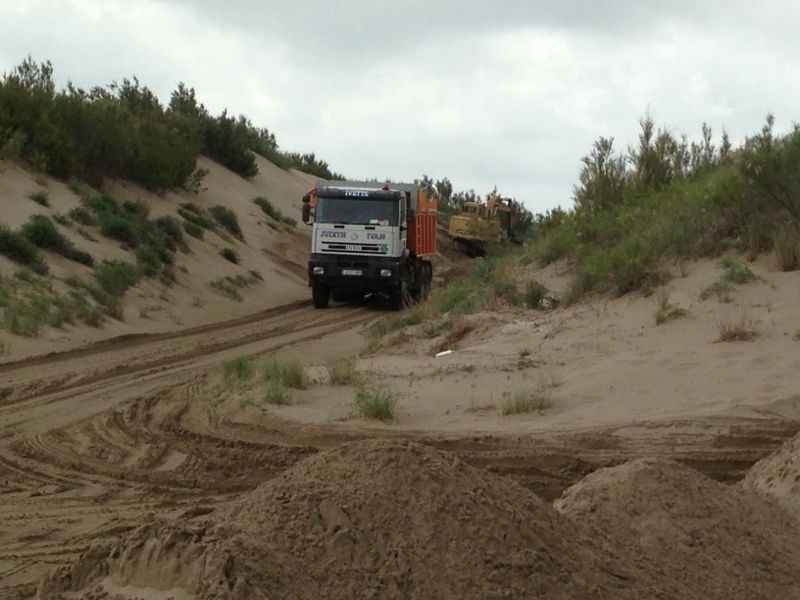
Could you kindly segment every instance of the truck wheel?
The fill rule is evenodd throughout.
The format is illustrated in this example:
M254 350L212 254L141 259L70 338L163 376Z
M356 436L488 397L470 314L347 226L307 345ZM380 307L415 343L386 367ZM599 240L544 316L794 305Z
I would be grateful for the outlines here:
M390 297L390 303L392 310L399 311L406 307L408 303L408 296L409 294L407 284L404 280L399 290L392 293Z
M327 285L315 281L312 286L312 297L315 308L324 308L328 307L330 296L330 291Z

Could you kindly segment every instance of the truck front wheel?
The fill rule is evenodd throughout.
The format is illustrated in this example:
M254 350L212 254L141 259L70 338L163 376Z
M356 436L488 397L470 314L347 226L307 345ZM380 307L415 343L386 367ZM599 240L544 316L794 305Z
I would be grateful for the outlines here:
M312 297L315 308L327 308L330 300L330 290L326 284L318 282L314 282L312 285Z

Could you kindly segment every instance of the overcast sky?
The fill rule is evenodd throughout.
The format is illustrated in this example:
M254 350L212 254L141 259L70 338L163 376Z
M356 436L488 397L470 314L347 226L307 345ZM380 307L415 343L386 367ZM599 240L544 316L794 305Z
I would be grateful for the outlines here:
M88 87L135 75L166 102L180 80L195 88L200 100L215 114L226 108L274 131L282 149L314 152L349 177L407 180L427 174L435 178L449 177L457 189L473 188L482 195L496 186L536 211L571 204L571 191L580 169L580 159L598 136L613 136L622 149L636 140L638 118L649 109L659 123L696 139L705 120L718 136L724 126L736 141L760 128L768 111L775 113L778 130L787 130L800 115L800 42L796 30L800 17L800 3L789 1L615 0L574 2L554 0L195 0L0 0L0 71L9 71L30 53L36 61L52 60L58 82Z

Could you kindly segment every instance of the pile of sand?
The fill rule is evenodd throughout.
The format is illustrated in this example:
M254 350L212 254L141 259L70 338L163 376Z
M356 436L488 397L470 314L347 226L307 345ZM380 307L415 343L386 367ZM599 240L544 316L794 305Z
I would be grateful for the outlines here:
M81 558L76 565L58 572L41 585L40 598L58 597L62 592L95 590L96 597L153 597L153 588L168 592L173 598L443 598L613 598L670 597L648 577L622 567L616 555L590 541L583 530L516 483L464 464L453 456L413 443L367 441L348 444L305 460L212 515L206 523L193 526L186 522L142 527L110 549L96 549Z
M747 474L744 483L772 496L789 511L800 518L800 434L785 443L778 451L777 451L754 465Z
M685 586L679 597L728 598L800 598L800 554L797 550L800 529L776 503L750 490L719 484L690 469L666 460L640 459L615 467L597 471L567 490L556 503L556 508L576 521L594 528L613 545L633 551L638 567L665 581L671 579Z

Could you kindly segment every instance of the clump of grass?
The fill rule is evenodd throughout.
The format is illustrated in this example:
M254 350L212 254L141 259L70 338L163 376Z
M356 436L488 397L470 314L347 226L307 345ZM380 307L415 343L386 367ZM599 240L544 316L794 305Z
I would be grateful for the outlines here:
M510 393L505 393L500 407L502 415L523 414L533 412L540 412L552 406L552 401L550 397L546 386L540 386L535 389L523 389Z
M253 202L269 217L274 221L283 223L291 228L297 227L297 220L291 217L282 214L266 197L261 196L253 199ZM268 224L274 228L277 229L272 223Z
M229 208L219 205L217 205L210 208L209 212L211 215L222 227L239 240L243 240L243 235L235 212Z
M188 221L184 221L182 225L184 230L189 235L197 239L204 240L204 228L191 221L186 220Z
M94 259L89 253L75 248L71 241L64 236L58 229L50 218L44 215L34 215L22 226L21 234L38 247L56 252L66 258L87 266L93 265Z
M344 357L328 361L326 367L329 376L329 380L332 385L358 385L361 381L362 377L356 367L356 361L355 357Z
M123 295L127 290L138 282L140 276L137 268L133 265L124 261L118 260L104 260L101 264L96 267L94 274L98 284L103 291L112 296L119 297Z
M544 303L548 289L541 284L535 281L531 281L526 286L524 297L524 301L527 307L531 309L540 309L544 308Z
M40 191L32 192L28 197L38 204L45 207L49 207L49 195L47 191L43 190L38 190Z
M731 302L731 293L733 290L732 284L727 279L720 278L712 283L701 292L700 297L703 301L714 295L717 297L720 302L724 302L726 303Z
M68 211L67 216L77 223L87 226L96 226L99 222L93 212L82 206L72 208Z
M250 285L261 279L251 273L248 278L242 275L231 276L227 276L214 280L209 283L211 287L220 291L232 299L242 303L244 298L239 290Z
M723 269L723 279L734 284L742 284L747 283L757 278L752 271L742 260L729 256L723 257L720 261L720 265Z
M77 319L93 326L99 325L102 321L102 313L86 297L84 291L71 290L65 295L60 294L54 290L50 280L35 276L28 271L19 271L12 277L0 276L0 307L3 312L2 317L4 326L13 334L27 336L36 336L46 324L57 328L72 323Z
M223 366L223 372L226 381L231 382L243 383L252 379L255 371L255 367L253 359L249 356L242 355L225 362Z
M0 225L0 253L17 263L29 268L38 274L43 275L48 272L48 267L41 257L36 246L23 235Z
M283 362L273 360L266 363L263 369L263 378L267 384L276 382L287 388L298 389L306 389L308 386L308 379L302 366L295 361Z
M271 381L267 383L264 392L264 401L269 404L278 405L285 405L289 404L290 397L288 388L279 381Z
M397 403L397 396L394 392L384 389L372 389L362 388L357 391L354 403L354 409L357 414L364 418L386 422L394 420Z
M260 196L253 199L253 203L254 203L268 216L274 220L279 221L282 216L280 211L265 197Z
M719 335L717 342L726 342L749 341L753 340L758 334L754 323L746 314L742 314L737 320L731 317L719 320L717 324Z
M687 315L687 310L669 302L669 294L666 290L662 290L657 297L657 310L655 316L655 321L657 325L659 325L671 320Z
M239 264L239 256L234 249L229 247L226 247L220 250L220 255L224 258L230 262L234 264Z

